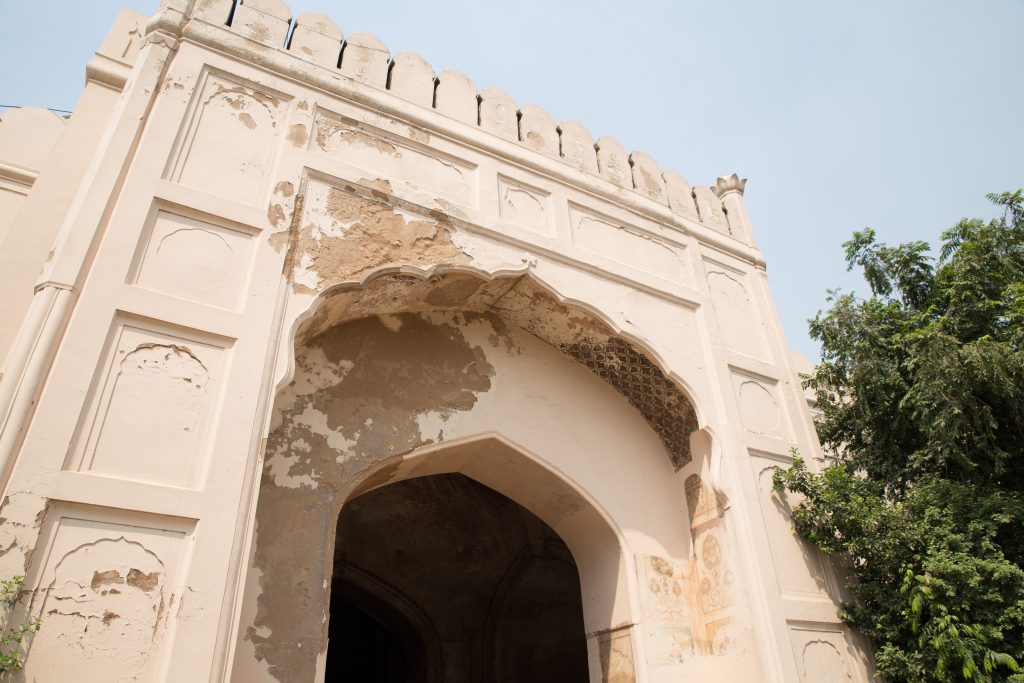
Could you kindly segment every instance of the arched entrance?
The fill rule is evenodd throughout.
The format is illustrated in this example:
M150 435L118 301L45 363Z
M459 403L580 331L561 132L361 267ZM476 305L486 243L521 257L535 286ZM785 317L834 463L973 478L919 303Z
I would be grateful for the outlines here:
M577 566L589 681L632 680L644 636L639 629L637 557L646 568L654 557L687 558L691 552L681 468L691 459L689 434L697 424L692 404L647 355L585 310L563 304L528 277L487 280L475 274L455 271L427 277L391 272L333 292L304 322L297 338L293 377L276 398L257 509L254 542L236 680L264 680L267 675L243 668L248 661L280 681L314 681L329 675L329 632L343 623L379 641L381 654L400 648L399 669L416 672L409 650L422 650L423 662L446 660L432 644L430 610L402 591L387 587L387 572L336 561L335 548L345 553L344 536L335 537L337 521L348 505L358 508L360 495L416 478L458 473L508 498L553 531ZM541 592L559 554L532 553L544 562L504 563L501 584L485 603L495 608L483 620L469 667L475 680L517 680L515 648L539 655L546 648L515 640L537 616L521 598L532 581ZM351 596L330 606L333 589ZM500 539L504 529L486 534Z
M443 474L406 480L365 493L344 506L339 519L334 557L329 634L325 681L363 680L367 683L405 683L409 681L463 681L587 683L587 651L578 570L568 547L551 527L514 501L461 474Z

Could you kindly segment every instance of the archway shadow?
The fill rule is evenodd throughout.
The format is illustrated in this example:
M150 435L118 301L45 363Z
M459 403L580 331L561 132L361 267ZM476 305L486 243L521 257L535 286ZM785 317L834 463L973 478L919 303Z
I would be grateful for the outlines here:
M566 544L548 525L516 502L460 473L407 477L367 491L347 501L339 517L335 550L326 681L349 680L342 672L359 669L366 683L392 683L399 667L410 671L407 679L434 682L485 680L497 683L583 683L589 680L587 648L578 569ZM352 620L353 603L374 619ZM402 653L424 653L417 662Z
M347 501L376 488L407 479L449 473L460 473L507 497L535 515L553 529L568 547L579 570L586 631L592 634L634 621L629 599L630 573L625 541L609 516L578 486L562 473L556 471L540 458L495 431L456 441L422 447L407 455L382 462L354 480L341 497Z

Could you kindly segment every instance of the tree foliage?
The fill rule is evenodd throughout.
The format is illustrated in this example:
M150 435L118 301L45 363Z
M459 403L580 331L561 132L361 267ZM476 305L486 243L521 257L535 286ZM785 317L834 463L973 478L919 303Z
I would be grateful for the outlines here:
M831 291L828 308L811 321L811 335L822 344L822 362L806 383L815 390L821 415L817 427L823 446L837 456L836 463L815 474L798 458L791 469L776 475L776 489L797 492L804 497L793 513L794 528L806 539L846 567L853 601L843 606L842 619L874 640L877 671L890 683L1024 682L1024 492L1024 195L1021 191L988 196L1002 214L991 221L963 220L942 234L938 258L932 259L928 243L913 242L893 247L878 242L872 229L856 232L844 246L848 267L861 269L872 293L869 298Z

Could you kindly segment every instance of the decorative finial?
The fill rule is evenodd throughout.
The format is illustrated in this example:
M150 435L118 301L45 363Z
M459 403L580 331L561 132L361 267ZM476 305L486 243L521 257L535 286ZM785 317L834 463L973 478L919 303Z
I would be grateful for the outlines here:
M737 192L742 195L744 190L747 179L740 179L738 175L734 173L728 176L721 176L717 178L715 187L711 189L720 199L725 195L731 192Z

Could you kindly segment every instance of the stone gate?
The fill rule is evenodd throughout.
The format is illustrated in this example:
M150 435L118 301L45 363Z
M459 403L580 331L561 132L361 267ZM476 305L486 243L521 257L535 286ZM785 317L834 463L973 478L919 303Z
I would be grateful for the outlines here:
M165 0L151 19L125 10L89 67L84 95L69 121L4 114L0 132L46 127L52 150L30 170L18 145L0 146L0 190L13 193L3 218L5 363L0 384L3 576L26 574L26 591L12 619L41 616L43 627L28 645L24 680L153 681L489 680L857 682L870 679L864 646L835 617L841 595L832 566L795 537L770 478L795 449L820 461L811 414L780 327L743 201L744 181L733 174L701 187L571 120L557 124L547 112L449 71L438 74L417 54L391 53L373 35L344 33L324 15L293 16L280 0Z

